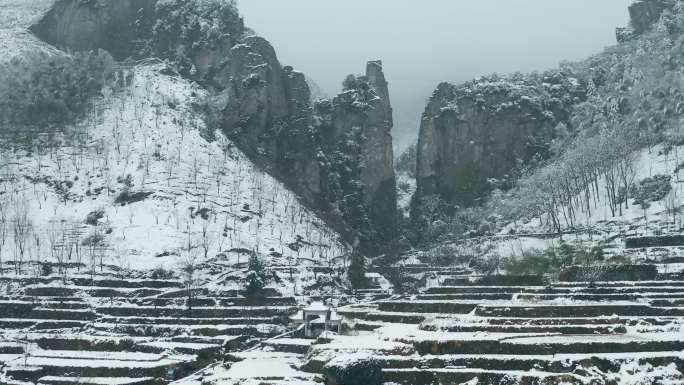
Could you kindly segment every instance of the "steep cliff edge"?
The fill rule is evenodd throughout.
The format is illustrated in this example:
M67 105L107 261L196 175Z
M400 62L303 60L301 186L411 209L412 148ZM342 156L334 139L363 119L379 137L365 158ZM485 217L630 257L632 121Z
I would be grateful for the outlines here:
M271 44L245 27L234 3L225 1L167 0L58 0L49 12L31 29L37 36L61 49L72 51L103 49L109 51L117 60L159 58L168 61L181 76L197 82L211 92L206 104L209 129L219 128L246 154L297 193L309 207L314 208L352 242L358 242L361 250L369 254L381 254L396 235L396 199L392 161L392 113L387 85L380 62L369 63L364 83L368 89L344 92L332 101L322 101L315 109L311 101L311 92L304 75L287 66L282 67ZM370 96L362 108L344 103L351 94L360 92ZM357 142L350 146L345 142L350 138ZM364 214L359 219L351 212Z

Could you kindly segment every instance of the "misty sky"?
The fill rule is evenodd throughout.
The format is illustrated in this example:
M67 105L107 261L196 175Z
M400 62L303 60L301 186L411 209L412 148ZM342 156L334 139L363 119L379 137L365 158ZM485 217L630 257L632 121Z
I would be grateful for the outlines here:
M421 115L428 97L440 81L460 82L482 75L519 71L528 72L556 67L560 61L581 59L615 43L615 28L628 24L627 8L631 0L340 0L239 0L239 5L247 26L255 30L273 44L283 65L291 65L307 74L330 96L340 91L342 79L349 73L364 73L366 60L383 59L395 113L394 143L401 149L416 139Z

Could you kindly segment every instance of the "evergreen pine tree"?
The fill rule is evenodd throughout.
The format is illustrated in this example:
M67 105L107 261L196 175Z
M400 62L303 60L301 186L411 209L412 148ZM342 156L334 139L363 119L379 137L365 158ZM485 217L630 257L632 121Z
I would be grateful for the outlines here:
M367 285L365 274L366 270L365 262L365 258L360 254L355 252L352 256L350 264L347 272L348 278L350 282L353 289L356 290L365 288Z
M245 278L246 284L245 291L248 296L253 296L259 294L264 288L267 282L268 277L267 276L265 266L255 253L250 258L248 262L248 270Z

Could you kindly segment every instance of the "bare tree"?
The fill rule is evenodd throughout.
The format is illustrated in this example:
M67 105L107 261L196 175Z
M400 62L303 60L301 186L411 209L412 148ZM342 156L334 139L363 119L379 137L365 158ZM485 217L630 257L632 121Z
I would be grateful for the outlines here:
M101 273L103 270L104 250L102 250L104 240L103 236L99 227L95 227L91 233L84 239L83 244L87 247L89 259L89 265L91 277L91 281L95 273L96 268L99 262L100 269Z
M225 175L225 160L219 160L215 159L210 162L211 168L211 172L214 178L216 186L217 191L217 195L220 195L220 192L224 175Z
M197 275L197 271L199 266L199 262L197 250L189 243L187 248L182 252L178 262L186 292L187 308L191 312L195 296L195 292L199 283Z
M16 211L13 226L13 237L15 245L15 273L20 274L21 266L24 262L26 253L29 246L29 242L33 224L29 216L29 208L23 200L18 200L16 207Z
M4 198L0 203L0 276L4 275L4 271L2 255L7 238L8 232L8 206L7 202Z
M36 276L40 276L43 270L44 263L46 258L43 254L43 243L41 243L41 236L40 231L34 228L32 232L32 238L34 246L33 258L34 274Z
M131 270L131 265L130 261L127 257L127 251L125 247L120 246L115 249L115 253L114 258L118 270L117 273L118 278L123 281L128 275Z
M60 276L65 277L64 255L65 255L64 251L65 245L63 241L63 234L62 227L57 224L56 220L52 219L49 223L46 233L51 259L57 262L58 272Z
M199 157L195 154L192 159L191 168L190 173L191 171L191 177L192 177L196 192L198 189L199 191L198 181L202 166Z
M170 152L169 155L166 161L165 165L165 169L167 177L167 186L171 187L170 186L171 180L172 179L176 161L174 157Z
M678 213L680 208L679 205L679 200L675 191L671 190L666 196L664 200L664 204L666 209L667 214L671 217L673 222L675 222L677 213Z
M201 236L200 245L203 251L204 259L205 261L208 257L208 254L211 247L215 240L213 233L209 231L209 224L210 224L209 220L204 220L202 224L202 232Z

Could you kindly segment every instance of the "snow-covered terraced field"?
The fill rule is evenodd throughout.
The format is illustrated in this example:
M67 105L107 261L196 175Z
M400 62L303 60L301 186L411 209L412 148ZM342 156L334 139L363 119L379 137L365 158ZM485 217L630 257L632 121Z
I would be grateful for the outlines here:
M184 377L214 362L227 352L249 348L262 339L275 336L288 330L287 318L297 310L293 298L270 297L255 302L243 297L225 297L219 292L206 292L195 295L192 300L175 294L181 282L174 280L136 279L115 281L102 277L91 280L77 276L65 283L62 277L41 277L41 283L36 282L23 288L19 285L7 292L0 303L0 384L43 384L47 385L76 384L158 384ZM87 294L100 284L104 287L115 283L118 289L135 288L136 291L116 291L110 296L92 296ZM28 277L3 277L4 283L36 281ZM242 304L241 306L191 306L205 303ZM159 300L155 306L138 305Z
M331 342L312 345L302 363L302 369L315 372L338 361L372 360L381 366L386 384L426 385L431 384L629 384L680 384L684 379L683 371L684 332L681 328L684 321L684 307L678 300L684 298L683 281L561 282L539 285L484 285L475 281L466 284L432 287L423 294L348 306L337 310L356 322L356 336L330 336ZM667 303L661 302L660 297L669 299Z
M59 278L16 278L17 282L33 283L2 297L0 358L7 383L64 383L86 377L90 383L128 383L130 378L174 378L179 385L234 384L314 384L324 380L325 367L362 361L380 366L386 384L423 385L484 384L613 384L642 385L642 380L671 385L683 382L684 348L684 281L673 280L584 282L554 282L537 285L498 282L494 279L482 280L475 277L467 284L431 287L420 294L359 303L336 309L348 319L344 336L329 332L320 340L304 339L291 328L289 317L298 311L295 299L284 297L267 297L258 305L241 296L226 296L210 288L198 293L190 310L186 298L178 295L179 280L133 279L116 284L111 279L76 276L64 285ZM99 286L125 288L112 297L87 295Z

